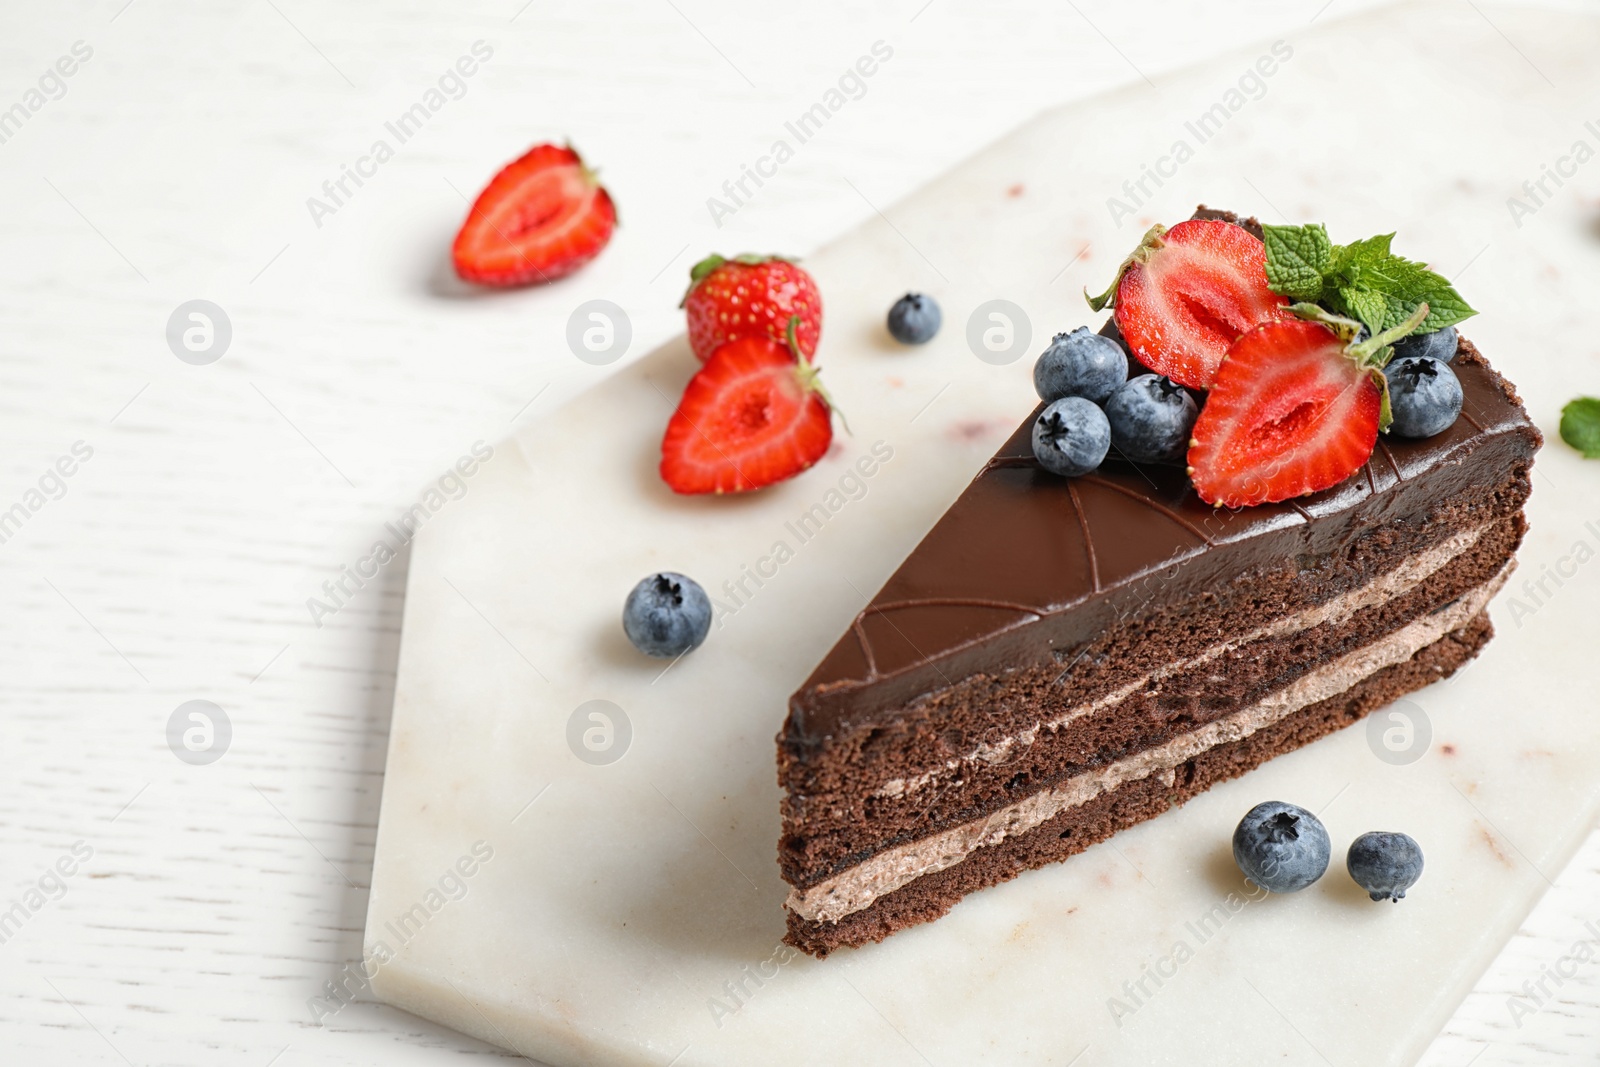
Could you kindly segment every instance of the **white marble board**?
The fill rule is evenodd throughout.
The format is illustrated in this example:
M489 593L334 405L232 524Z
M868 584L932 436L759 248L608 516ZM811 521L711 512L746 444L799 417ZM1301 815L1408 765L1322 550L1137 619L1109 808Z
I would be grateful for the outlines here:
M1554 189L1536 205L1521 188L1587 137L1583 101L1600 99L1595 17L1450 4L1405 8L1257 44L1210 66L1042 117L809 259L828 306L820 364L855 433L803 478L740 500L677 500L655 477L656 441L694 362L678 340L500 444L415 539L366 941L381 999L553 1065L1242 1063L1412 1063L1591 826L1600 794L1591 609L1600 591L1600 475L1554 438L1560 406L1577 391L1600 392L1600 354L1584 311L1600 283L1600 241L1593 202ZM1357 726L1277 761L1065 863L969 898L943 920L819 963L784 950L773 741L789 694L1032 403L1028 366L1049 333L1091 321L1078 293L1101 283L1150 221L1181 219L1200 200L1278 220L1325 221L1336 241L1399 230L1396 247L1449 273L1482 312L1465 330L1518 385L1550 441L1541 457L1522 567L1492 611L1501 636L1458 677L1415 696L1432 738L1415 763L1385 762ZM1403 906L1372 906L1338 870L1297 896L1247 902L1226 839L1240 812L1270 797L1322 810L1337 849L1368 828L1406 829L1425 844L1429 871ZM729 608L705 646L668 669L631 651L617 621L627 588L658 567L691 573ZM1016 302L1032 323L1027 357L999 367L973 357L964 329L975 307L997 297ZM599 766L580 760L567 740L570 716L590 699L622 707L631 731L622 758ZM880 325L889 302L908 287L935 293L947 313L944 332L924 350L898 349ZM831 513L821 533L801 543L790 524L819 502ZM875 444L893 456L859 483L846 473ZM1196 120L1219 103L1229 116L1202 142ZM1537 65L1512 37L1540 40Z

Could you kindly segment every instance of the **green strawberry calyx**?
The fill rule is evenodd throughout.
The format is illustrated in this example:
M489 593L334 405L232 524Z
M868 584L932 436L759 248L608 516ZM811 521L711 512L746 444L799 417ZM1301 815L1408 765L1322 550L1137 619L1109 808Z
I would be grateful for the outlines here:
M788 346L797 363L796 379L803 391L819 395L832 413L837 414L846 433L851 433L843 412L839 409L820 379L820 372L799 347L797 332L801 321L799 315L791 315L786 326L786 337Z
M1380 393L1379 429L1385 433L1393 422L1387 378L1383 371L1393 355L1393 344L1417 331L1431 313L1427 302L1420 303L1403 321L1364 340L1357 340L1364 323L1332 313L1317 304L1302 302L1290 306L1289 311L1304 320L1318 322L1333 331L1345 346L1345 355L1370 375Z
M1084 295L1092 311L1098 312L1107 308L1115 308L1117 291L1125 274L1133 265L1146 263L1154 252L1165 246L1166 226L1158 223L1147 231L1136 248L1120 264L1110 285L1105 291L1097 296L1091 295L1085 286Z
M731 263L747 266L756 266L772 262L794 263L798 260L794 257L772 254L767 255L746 253L729 258L716 253L712 253L694 264L690 270L690 283L678 306L684 307L689 297L704 279L726 264Z

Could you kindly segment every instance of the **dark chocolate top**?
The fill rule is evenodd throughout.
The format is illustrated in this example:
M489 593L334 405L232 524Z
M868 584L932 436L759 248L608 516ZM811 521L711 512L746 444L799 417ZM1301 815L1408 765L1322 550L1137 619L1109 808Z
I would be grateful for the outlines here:
M1382 436L1370 461L1339 486L1293 501L1234 510L1216 509L1199 500L1183 470L1110 459L1091 475L1069 480L1042 471L1031 453L1031 429L1039 408L1017 429L867 606L792 698L786 735L792 743L817 744L977 672L1032 662L1087 643L1114 621L1228 582L1264 564L1331 553L1389 522L1417 519L1471 486L1496 484L1532 455L1542 441L1512 389L1464 339L1454 365L1466 395L1462 415L1450 429L1423 441Z

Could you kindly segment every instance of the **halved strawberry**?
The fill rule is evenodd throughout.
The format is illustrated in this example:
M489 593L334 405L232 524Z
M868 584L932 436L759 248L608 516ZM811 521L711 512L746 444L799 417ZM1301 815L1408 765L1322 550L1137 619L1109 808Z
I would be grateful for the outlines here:
M1226 353L1194 428L1188 459L1190 476L1201 499L1216 506L1237 507L1285 500L1335 486L1361 467L1371 456L1380 427L1382 371L1353 357L1348 341L1325 324L1297 320L1262 324L1243 336Z
M1231 344L1259 323L1285 318L1288 299L1272 291L1267 284L1265 244L1240 226L1220 220L1190 219L1167 229L1159 224L1148 231L1138 248L1125 260L1108 292L1088 299L1094 311L1114 305L1117 325L1137 359L1152 370L1199 390L1210 388L1219 363Z
M501 170L479 194L454 242L451 253L456 271L463 280L489 286L506 287L546 282L568 275L594 258L608 244L616 225L616 210L609 195L571 147L540 144Z
M814 465L826 452L832 440L832 407L818 381L817 372L799 351L795 339L796 319L791 319L787 346L765 337L743 337L720 345L690 381L667 428L662 445L661 476L674 491L683 494L744 492L782 481Z
M814 357L820 336L822 309L821 294L809 273L786 257L744 254L730 260L714 253L691 267L691 284L680 304L686 311L688 335L692 350L703 362L722 344L741 337L764 337L785 345L790 318L798 317L797 336L799 349L807 358Z

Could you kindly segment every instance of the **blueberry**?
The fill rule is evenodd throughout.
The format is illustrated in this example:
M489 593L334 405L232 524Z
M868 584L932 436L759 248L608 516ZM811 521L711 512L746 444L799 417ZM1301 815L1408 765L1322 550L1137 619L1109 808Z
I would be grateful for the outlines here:
M1103 461L1110 447L1110 429L1105 413L1095 404L1081 397L1066 397L1049 404L1036 420L1032 433L1032 447L1038 462L1048 471L1061 476L1077 476L1094 471Z
M1331 848L1327 830L1314 814L1293 804L1271 801L1257 805L1243 817L1233 835L1232 844L1235 861L1248 878L1262 888L1275 893L1289 893L1305 888L1321 877L1329 863Z
M1416 883L1421 876L1424 860L1419 844L1407 834L1395 832L1369 832L1357 838L1352 844L1347 854L1347 868L1352 879L1376 901L1387 899L1396 902L1405 896L1406 890Z
M1411 356L1390 360L1384 372L1388 379L1393 424L1390 429L1399 436L1414 438L1430 437L1450 427L1460 414L1463 402L1462 387L1454 372L1446 363L1430 356Z
M672 658L692 650L705 640L712 620L712 606L702 587L692 579L674 572L659 572L640 581L628 595L623 614L623 627L629 639L641 652L653 657Z
M1402 339L1394 345L1394 353L1391 362L1408 357L1426 356L1448 363L1452 361L1456 353L1458 344L1458 333L1454 326L1424 334L1414 333Z
M887 327L891 335L901 343L915 345L926 343L934 337L942 324L942 312L934 298L918 293L907 293L892 306L888 314Z
M1103 403L1128 377L1127 358L1120 345L1108 338L1079 327L1069 333L1058 333L1036 363L1034 369L1034 382L1039 397L1048 402L1071 396L1083 397L1097 404Z
M1182 464L1185 458L1199 408L1186 390L1167 377L1145 373L1129 380L1113 393L1105 403L1105 411L1110 425L1112 443L1125 458L1136 463Z

